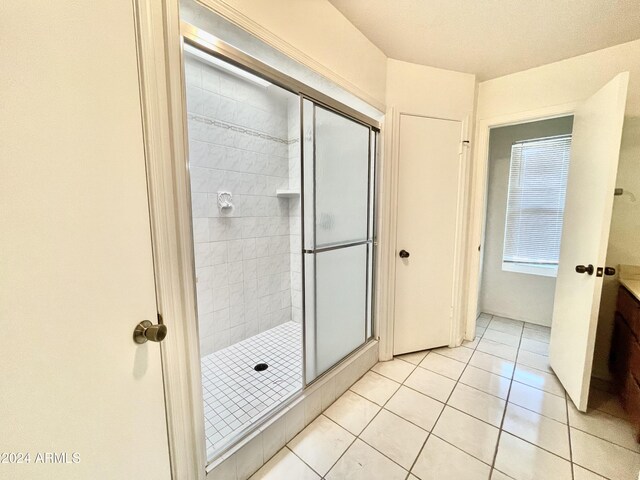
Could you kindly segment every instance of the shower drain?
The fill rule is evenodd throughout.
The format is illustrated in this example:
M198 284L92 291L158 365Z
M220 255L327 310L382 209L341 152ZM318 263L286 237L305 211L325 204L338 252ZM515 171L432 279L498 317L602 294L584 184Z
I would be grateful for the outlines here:
M266 370L268 368L268 364L264 363L259 363L254 366L254 370L259 372L262 371Z

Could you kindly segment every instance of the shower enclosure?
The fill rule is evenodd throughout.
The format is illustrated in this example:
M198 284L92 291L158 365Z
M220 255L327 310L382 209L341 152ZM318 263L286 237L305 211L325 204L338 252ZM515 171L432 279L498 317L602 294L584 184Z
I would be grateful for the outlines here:
M225 45L207 43L196 33L186 34L184 50L195 271L207 455L210 461L273 414L307 386L369 340L372 336L374 179L377 129L359 115L333 102Z
M312 381L366 341L371 335L372 254L373 242L372 201L373 169L372 154L375 150L375 134L371 128L305 98L302 102L302 113L304 184L304 211L305 329L305 370L307 382Z

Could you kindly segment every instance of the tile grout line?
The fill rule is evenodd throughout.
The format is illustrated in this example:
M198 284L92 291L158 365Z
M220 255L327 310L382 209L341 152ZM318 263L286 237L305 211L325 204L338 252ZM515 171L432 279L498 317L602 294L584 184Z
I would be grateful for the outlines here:
M385 454L381 452L373 446L366 442L364 439L360 438L362 434L367 428L375 419L385 407L388 403L404 384L404 381L411 376L412 373L418 368L419 364L414 365L409 362L405 362L410 364L414 367L404 380L401 382L394 381L399 384L399 386L389 397L384 403L374 417L370 420L356 437L356 439L360 439L361 441L375 450L396 464L400 466L403 470L407 470L407 469L390 458ZM410 474L410 469L408 469L408 472L406 477L407 479ZM389 378L381 374L378 374L385 378ZM391 361L392 361L396 358L394 357L393 356ZM429 354L427 353L423 359ZM335 464L331 467L334 468ZM346 449L343 454L346 453ZM367 400L371 401L372 400L367 399ZM354 393L358 394L356 393L358 392L353 392ZM373 373L377 373L379 372L375 372ZM355 439L354 442L352 443L355 443Z
M511 379L513 380L513 382L538 390L562 399L564 397L563 395L559 395L557 394L529 384L524 383L515 379ZM516 367L519 365L522 366L522 364L518 364L514 361L514 367ZM545 372L538 370L536 370L542 373L545 373ZM549 373L547 373L549 375L556 375ZM515 374L515 368L514 369L514 376ZM563 389L564 391L564 387L562 387Z
M565 397L567 412L567 425L569 442L569 446L572 469L572 473L575 479L575 471L574 473L575 466L579 466L579 467L602 477L605 478L603 474L596 472L579 464L573 460L573 448L571 438L571 429L573 428L584 434L602 441L614 446L635 454L640 454L640 452L631 449L612 441L571 425L569 418L569 403L571 399L565 391ZM620 418L597 409L594 410L611 416L615 418ZM625 421L625 419L620 419Z
M431 371L420 366L420 363L429 355L433 352L430 349L428 352L418 364L413 364L404 360L398 359L402 361L413 366L413 368L406 378L401 383L386 376L370 369L370 370L386 379L399 383L399 386L393 393L384 403L376 414L365 426L360 433L356 437L354 440L340 456L332 466L327 473L328 474L335 466L344 455L355 442L358 439L391 461L395 464L399 466L404 470L407 470L407 479L412 474L411 471L425 446L427 441L431 435L433 430L437 424L438 421L447 404L442 402L412 388L404 384L406 381L417 368L422 368L426 370ZM419 450L417 455L409 469L407 469L401 465L373 446L368 443L360 437L367 428L375 419L379 415L381 411L386 409L385 408L388 403L402 386L410 389L440 403L443 403L443 407L432 427L427 433L427 437ZM427 431L423 428L406 419L396 414L389 410L387 410L390 413L397 416L402 419L422 430ZM447 403L456 387L458 383L459 379L458 379L447 399ZM354 391L349 388L348 390L357 395L369 401L372 401ZM443 440L444 441L455 448L475 458L470 454L459 448ZM468 364L468 360L463 370L460 375L461 377ZM327 417L334 423L344 429L344 427L340 426L338 423ZM454 380L441 374L437 374L443 377L452 380ZM477 345L473 349L469 349L475 352ZM438 436L434 434L438 439Z
M422 446L419 450L417 455L412 464L409 470L409 475L411 475L414 468L428 441L432 434L436 437L440 439L433 431L434 431L442 415L445 410L450 399L458 384L460 379L466 370L473 355L476 351L479 344L479 340L475 346L472 350L473 352L469 359L466 363L459 377L447 398L441 411L436 419L427 436ZM445 441L447 444L451 445L455 448L475 458L479 461L481 460L450 443ZM484 334L484 330L483 333L480 337L481 339ZM419 365L415 366L418 367Z
M496 444L490 472L490 476L493 476L493 471L496 470L495 465L499 448L500 441L503 430L504 423L506 416L509 399L513 383L513 377L515 374L515 370L517 363L517 359L519 354L520 344L522 340L522 335L524 327L524 322L520 334L520 342L517 349L516 358L513 363L514 363L514 368L510 382L506 400L502 418L499 428L498 432L498 436L496 440Z
M483 391L472 386L466 384L462 382L456 382L461 383L466 386L475 390L486 394L505 402L505 411L506 413L506 408L509 403L511 403L516 406L523 409L562 425L568 425L564 423L535 411L529 409L512 402L510 402L506 399L504 399ZM533 446L548 453L566 461L568 461L566 458L561 456L554 452L547 449L528 440L521 437L510 432L506 432L516 437L520 440ZM493 424L475 416L467 412L449 404L445 402L444 407L448 406L452 409L471 417L487 425L491 426L495 428L500 428ZM459 450L476 459L481 462L487 464L485 462L474 455L464 450L435 434L433 435L448 444ZM436 401L440 403L444 403L442 401L422 392L402 383L401 385L408 389L425 396L432 400ZM434 372L418 365L414 365L417 369L418 367L443 377L443 378L447 378L450 380L454 380L449 377L447 377L436 372ZM424 428L408 420L403 417L400 417L404 420L413 425L424 430ZM366 400L372 401L354 391L350 390L353 393ZM398 383L398 382L377 372L373 373L377 373L387 379L392 380ZM536 390L543 391L535 387L531 387L525 384L521 384L527 386ZM611 443L613 443L605 439L600 439ZM511 382L521 383L514 380ZM454 391L457 385L457 383L454 387ZM516 364L514 362L514 369ZM435 429L435 422L433 427ZM505 414L503 411L503 417ZM376 448L373 445L372 448ZM506 379L506 377L501 377ZM550 393L546 392L542 391L545 393ZM587 431L583 433L588 433ZM557 396L560 398L562 397ZM394 412L389 411L392 413ZM495 357L498 358L500 357ZM463 372L464 374L464 369ZM376 402L371 402L374 403ZM439 420L439 415L438 418ZM596 437L599 438L601 437Z
M303 459L299 456L289 447L288 443L288 441L282 449L286 449L307 466L308 468L322 479L325 477L321 475ZM265 462L265 464L263 466L267 464ZM255 471L254 474L256 473Z
M571 467L572 480L576 479L575 478L574 464L572 456L571 430L569 416L569 410L568 401L569 401L567 392L565 390L565 407L567 418L567 427L569 447L569 459Z
M503 426L504 418L506 415L506 409L509 403L510 403L524 409L558 423L562 424L564 422L560 422L557 420L542 414L521 406L515 403L509 402L510 393L513 382L535 389L548 394L555 395L556 397L563 398L558 395L546 391L530 385L528 385L513 379L513 375L510 379L510 386L507 399L500 399L505 401L505 410L503 414L503 421L500 428L500 434L504 431ZM561 456L556 453L546 449L527 440L511 433L506 432L514 436L520 440L531 445L536 448L538 448L563 460L568 461L567 459ZM518 347L517 352L516 359L513 361L508 360L489 353L483 352L479 350L482 353L486 353L486 354L514 364L514 376L515 374L515 370L518 364L517 361L520 351L520 347ZM496 427L493 425L468 413L458 409L455 409L461 412L483 422L484 423ZM481 368L482 367L475 367L474 365L470 365L487 372L501 377L507 379L507 377L502 377L502 376ZM487 392L483 392L496 398L501 398ZM463 450L462 451L473 457L477 459L478 458ZM522 322L524 323L523 328L523 333L526 326L526 322ZM496 456L497 454L497 447L499 443L499 438L496 447ZM487 327L486 326L484 330L492 330ZM497 470L494 465L491 470ZM539 371L541 370L533 368L535 367L529 367ZM468 385L470 388L476 388L472 386ZM568 420L565 425L569 425ZM454 445L452 445L460 450L462 450ZM480 337L484 338L484 334ZM548 373L543 371L542 371L542 373ZM452 408L456 408L449 405ZM483 390L475 389L481 391ZM446 442L443 438L442 440ZM441 438L437 436L437 434L436 437ZM495 464L495 458L494 461Z
M431 436L431 434L440 440L447 444L464 453L485 464L485 465L489 465L484 461L480 459L474 455L464 450L445 439L436 434L431 431L435 428L435 424L437 423L437 419L434 423L434 428L433 426L431 430L427 430L423 427L414 423L414 422L403 417L390 410L386 410L389 412L401 418L407 422L421 429L427 431ZM444 410L444 407L448 406L452 409L471 417L485 424L493 427L498 428L494 425L470 414L450 405L444 404L439 400L436 399L405 385L401 385L408 389L427 397L428 398L441 404L442 404L442 410ZM370 402L371 400L351 390L348 391ZM376 448L370 445L364 440L360 439L365 443L378 451ZM495 396L493 397L501 400L505 400ZM475 389L481 392L481 390ZM523 441L527 441L524 438ZM474 388L473 386L469 388ZM438 415L438 419L439 417L441 415ZM375 405L379 406L378 404ZM485 393L487 392L482 392ZM333 422L336 423L338 422ZM529 443L531 442L526 442ZM553 452L548 452L551 453Z
M567 414L567 424L571 430L572 428L580 432L608 443L614 446L636 454L640 454L640 451L636 450L630 448L603 437L595 434L584 429L570 424L568 411L569 409L569 402L573 402L565 391L566 398ZM592 409L600 413L625 422L625 423L629 423L627 419L610 414L602 410L596 408ZM578 413L582 415L587 415L583 412L578 411ZM582 468L585 468L580 465Z
M593 474L599 477L601 477L605 480L617 480L615 479L611 479L610 477L606 477L602 474L590 469L576 463L573 463L573 465L577 466L584 470L588 471L588 472Z
M391 458L386 454L364 440L360 436L373 421L384 408L385 407L380 407L380 409L373 418L369 421L360 434L353 436L355 437L353 441L346 450L345 450L331 467L327 474L332 470L339 461L346 453L356 440L359 440L392 462L400 467L404 470L407 469ZM332 419L328 417L327 418L331 421L346 431L346 428L342 426Z
M517 438L531 445L555 456L563 460L568 461L572 467L572 476L573 474L573 464L571 452L571 444L569 443L570 452L569 461L564 457L541 446L527 440L517 435L507 432ZM508 398L505 407L505 418L506 416L506 408L510 402L509 401L510 394L511 390L511 385L515 382L541 391L550 394L554 395L560 398L559 396L552 393L523 383L516 380L512 379L511 384L509 390ZM521 408L523 408L536 414L562 424L562 422L559 422L555 419L546 416L540 413L530 410L515 403L513 404ZM568 407L566 403L566 390L565 392L565 408L567 411L567 421L566 426L570 429L568 417ZM500 430L499 438L503 431L504 417L501 425ZM514 363L517 368L517 359L521 350L518 346L518 354ZM495 465L495 458L494 461L493 469L496 470ZM496 450L496 457L497 455L497 448ZM570 437L569 440L570 443ZM499 439L498 440L499 445Z
M378 404L367 398L367 400L381 407L380 409L371 419L364 427L359 434L354 436L354 439L328 470L326 475L321 477L323 478L331 472L331 471L356 441L356 440L360 439L364 443L391 461L395 464L399 466L404 470L406 470L405 468L371 445L359 437L375 419L384 408L384 407L389 401L397 392L404 383L397 382L393 379L394 382L399 384L399 386L389 397L382 406ZM346 429L330 418L326 417L341 428ZM366 397L362 396L351 390L352 385L347 390L352 392L366 399ZM411 371L407 377L408 378L418 366L411 364L415 367ZM391 380L391 379L374 371L373 373L375 373L383 377L383 378ZM367 373L372 371L370 368ZM411 362L404 362L407 363Z
M462 372L457 380L453 378L447 376L440 373L418 365L417 364L416 368L420 368L434 374L454 382L454 390L458 383L459 383L480 392L484 393L493 397L502 400L506 400L499 397L488 392L486 392L472 385L469 385L461 381L460 380L468 364L465 364L465 368L463 368ZM408 389L425 396L432 400L434 400L445 405L448 405L444 402L448 401L448 399L443 402L443 401L406 384L402 383L401 385ZM398 383L397 380L394 380L381 374L378 374L390 380L392 380ZM461 411L460 409L453 406L449 405L452 408ZM483 420L479 419L485 423L491 424ZM453 348L459 348L458 346ZM359 396L366 398L361 395ZM372 400L366 399L370 401ZM467 414L469 413L463 412Z
M288 384L293 378L288 373L287 361L288 351L296 342L297 325L292 325L288 322L244 340L236 344L235 348L224 354L231 347L227 347L202 358L201 362L203 366L203 390L208 393L204 395L204 402L206 407L210 408L211 412L205 414L205 430L208 425L219 434L220 428L215 425L222 423L232 430L216 441L212 440L213 435L209 435L205 432L205 439L208 444L207 451L224 448L223 442L227 441L240 431L250 429L266 415L278 407L278 401L284 401L296 392L285 386L281 390L273 387L274 380L286 380ZM284 368L283 373L273 373L259 381L260 385L268 389L270 393L264 398L256 396L254 401L265 408L250 414L247 406L240 406L240 402L236 400L238 388L255 381L253 372L246 372L245 364L251 355L256 355L248 347L257 348L259 354L267 345L266 340L275 334L282 337L276 345L277 349L273 357L275 361L274 365ZM209 390L209 384L220 387L220 398L224 397L231 406L220 403L217 407L212 405L209 400L215 398L216 392ZM222 373L221 367L215 367L213 358L222 356L226 359L221 361L226 365L231 364L231 370ZM240 420L238 412L243 412L243 416L250 416L245 420ZM216 416L220 417L214 422L212 418ZM276 329L279 333L269 332ZM286 355L281 358L280 353ZM236 406L236 410L231 409Z
M405 384L406 381L419 367L448 379L453 380L449 377L420 366L421 362L429 355L435 351L431 350L424 356L418 364L414 364L400 358L394 358L412 366L410 372L405 376L404 380L400 382L388 376L370 369L370 371L384 378L399 384L399 385L385 402L383 405L376 405L381 407L371 420L366 424L358 435L354 435L354 439L336 461L330 468L327 473L328 474L358 439L378 453L403 469L406 470L406 468L398 463L376 448L375 446L371 445L361 438L361 435L378 416L382 410L386 410L393 415L396 416L422 430L426 430L422 426L418 425L411 421L385 408L389 402L403 386L413 391L429 398L442 404L443 402L410 387ZM462 449L441 438L432 431L435 429L442 414L447 406L462 413L470 416L475 419L479 420L486 424L493 426L495 429L495 425L478 418L468 413L458 409L448 404L458 384L461 383L473 389L504 401L505 403L505 410L504 410L496 444L496 449L494 453L494 457L491 466L490 464L491 471L496 470L495 465L500 438L502 434L504 425L504 421L506 417L506 409L508 405L512 386L514 381L513 376L510 380L509 388L507 398L503 399L497 396L479 389L471 385L467 385L460 381L470 362L473 353L472 354L467 361L453 388L447 398L439 415L431 428L427 433L427 436L411 466L408 470L407 478L412 475L411 470L413 469L424 449L428 440L432 434L439 439L456 449L485 464L483 461ZM531 445L535 448L538 448L559 458L566 461L567 459L557 454L515 435L515 437ZM570 435L570 424L567 419L567 427L569 432L569 444L570 452L569 461L572 466L572 476L574 475L573 472L574 462L573 463ZM556 422L561 423L556 420L529 409L519 406L519 407ZM350 389L347 390L359 397L371 402L371 400ZM321 414L341 428L347 430L338 423L324 414ZM567 418L568 420L568 401L565 392L565 409L567 413ZM518 347L518 353L514 362L514 373L517 365L517 361L520 351L520 347ZM439 355L461 363L464 363L454 358L434 352ZM470 351L475 352L477 349L477 343L475 348L469 348ZM615 445L615 443L605 439L600 439L602 440ZM547 393L552 393L539 389L537 389ZM538 388L528 385L526 385L532 388ZM588 431L584 433L591 435ZM522 329L520 339L522 339ZM487 372L495 375L493 372ZM601 438L594 435L593 436L597 438ZM478 337L482 338L483 334ZM626 448L619 445L622 448ZM488 354L494 356L496 355ZM626 449L632 451L634 450Z
M356 441L358 439L359 439L382 455L389 459L391 461L399 466L404 469L405 468L401 466L381 452L380 452L372 446L360 439L360 434L354 435L345 428L339 424L329 417L325 415L323 410L316 418L323 416L336 425L340 428L346 431L350 434L354 436L353 440L344 451L338 458L331 466L325 475L321 475L314 469L310 466L290 448L288 446L290 441L285 444L285 447L289 449L293 454L309 467L313 472L317 474L324 479ZM344 392L348 391L357 395L375 404L381 408L371 419L364 427L361 432L362 433L377 416L384 407L361 395L351 390L351 386ZM417 368L417 365L412 364L409 362L404 362L413 366L411 373ZM400 388L398 387L389 398L385 403L386 404ZM386 379L392 380L391 379L374 371L372 372L381 376ZM333 402L334 403L338 401L342 396L344 393ZM402 384L394 380L393 381L401 386ZM369 369L365 374L370 372L373 370ZM357 383L364 375L355 382ZM329 406L325 411L328 410ZM300 434L298 433L296 436Z
M569 417L569 402L571 402L570 398L563 386L564 395L562 396L556 394L522 382L512 379L513 382L529 387L560 398L564 398L565 402L565 411L567 420L566 424L557 420L542 413L535 411L512 402L515 405L544 417L562 424L567 425L569 432L569 441L570 439L570 430L573 428L581 432L613 445L634 453L640 453L640 452L588 431L570 424ZM627 421L624 418L616 416L598 408L595 408L596 411L607 416ZM530 368L553 376L557 378L554 373L526 365L524 365ZM566 460L567 459L555 453L545 449L526 440L521 439L544 450ZM570 462L574 463L572 459L572 447L570 442L569 446L570 452ZM528 352L532 354L536 352Z
M420 361L416 364L407 361L400 358L394 358L412 366L412 368L401 383L390 377L371 369L367 370L399 385L382 405L377 405L380 409L363 428L358 435L354 435L354 439L328 470L327 476L331 471L358 439L364 443L376 452L386 458L394 464L406 471L407 469L361 438L362 434L378 416L383 409L392 414L422 430L426 430L421 426L385 408L389 402L397 393L401 387L405 387L428 398L438 402L443 405L442 409L431 428L428 432L424 442L419 450L416 457L408 470L406 478L412 475L411 471L415 466L419 457L423 452L426 446L428 440L432 434L439 439L456 449L485 464L487 464L473 455L441 438L433 432L435 429L447 405L451 408L491 426L495 427L495 425L478 418L473 415L458 409L448 404L453 394L459 383L467 386L485 394L504 401L505 405L499 430L498 437L496 441L496 448L492 462L490 466L490 472L498 471L495 465L501 437L504 428L504 424L506 417L506 410L509 404L510 396L514 380L515 370L518 364L518 360L521 349L519 344L517 351L516 358L513 362L514 368L512 376L509 380L509 387L506 400L497 396L479 389L471 385L467 385L460 380L470 364L471 359L477 350L478 342L475 348L463 347L469 349L472 353L461 372L446 400L444 403L440 400L434 398L422 392L409 387L405 383L410 376L419 368L429 371L449 380L453 380L452 378L421 366L422 361L429 355L435 352L434 350L428 351ZM577 464L573 462L571 438L571 426L568 420L568 398L565 391L565 411L567 418L567 427L569 439L569 460L572 470L572 478L575 478L574 468ZM517 435L513 435L518 439L536 448L538 448L563 460L567 461L567 459L538 445L520 437ZM608 443L633 452L632 450L620 445L587 432L583 432ZM517 406L531 412L559 423L563 423L555 419L513 403ZM321 414L337 426L344 430L348 431L337 422L323 414ZM371 400L350 389L347 390L359 397L371 402ZM524 385L546 393L558 396L552 393L527 384L522 384ZM448 358L451 360L460 362L460 360L436 352L440 356ZM478 368L495 376L496 374L490 371L474 366L474 368ZM521 330L520 339L522 343L524 329L524 325ZM529 367L546 374L545 370L540 370L534 367ZM305 465L309 465L297 455L295 456L301 459ZM486 354L493 356L502 360L501 358L489 353ZM289 450L295 455L295 453L286 445ZM481 340L485 332L478 338ZM610 416L615 417L615 415Z
M602 441L610 444L615 447L617 447L632 453L639 454L640 456L640 451L634 450L619 444L613 441L599 436L577 427L573 426L567 423L568 426L582 433L590 436Z

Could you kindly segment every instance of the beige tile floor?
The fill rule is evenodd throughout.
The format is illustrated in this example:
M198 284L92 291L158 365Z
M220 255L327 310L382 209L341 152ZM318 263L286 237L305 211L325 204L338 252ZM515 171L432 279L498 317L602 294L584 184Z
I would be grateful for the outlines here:
M477 338L456 349L445 348L408 354L376 365L321 415L291 441L255 474L252 479L286 480L293 479L473 480L478 479L569 480L637 480L640 467L640 445L635 442L634 433L616 399L609 394L594 389L590 401L590 411L587 415L577 411L547 364L549 328L483 314L478 318Z

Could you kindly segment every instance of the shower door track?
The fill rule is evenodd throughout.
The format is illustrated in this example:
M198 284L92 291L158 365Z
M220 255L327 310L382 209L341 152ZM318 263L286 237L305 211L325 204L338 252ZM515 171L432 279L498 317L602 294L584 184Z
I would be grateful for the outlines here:
M376 132L380 132L380 123L376 120L285 74L263 63L203 30L181 20L181 34L185 42L235 66L244 69L265 80L298 95L302 95L310 98L316 103L320 104L342 115L349 117L353 120L372 128Z

